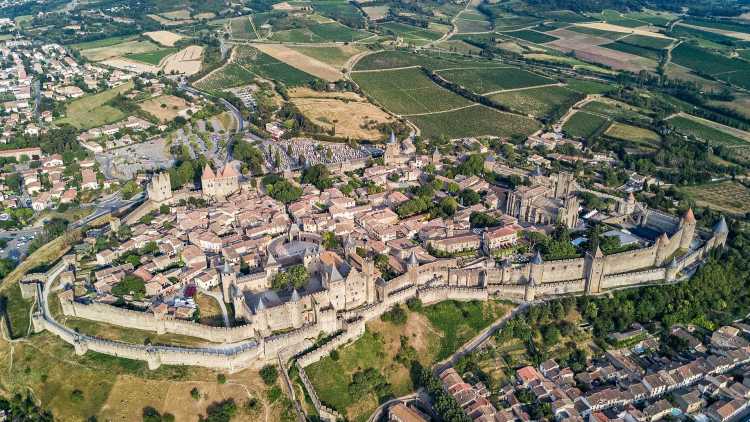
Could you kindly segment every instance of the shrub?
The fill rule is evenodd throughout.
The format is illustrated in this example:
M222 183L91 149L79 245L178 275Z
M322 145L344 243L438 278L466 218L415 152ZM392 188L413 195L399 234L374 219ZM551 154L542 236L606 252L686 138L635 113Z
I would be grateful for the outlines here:
M225 374L218 374L217 377L217 382L220 384L225 384L227 380Z
M277 368L273 365L265 365L260 371L260 375L266 385L271 385L275 384L278 377L278 372Z

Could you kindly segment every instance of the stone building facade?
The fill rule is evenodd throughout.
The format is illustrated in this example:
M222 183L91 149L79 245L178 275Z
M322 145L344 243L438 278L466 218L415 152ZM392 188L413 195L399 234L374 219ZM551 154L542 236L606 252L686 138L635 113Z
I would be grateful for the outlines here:
M165 172L154 175L147 187L147 191L148 199L155 202L161 202L169 200L172 198L171 180L168 172Z
M520 222L534 224L547 224L554 225L561 224L569 228L575 227L578 221L578 209L580 204L576 195L577 185L572 174L563 172L549 176L544 176L537 170L530 177L531 186L519 186L507 192L504 204L505 213L517 218Z
M201 183L203 194L207 196L218 197L222 198L240 190L239 180L240 176L231 164L227 164L215 172L211 168L207 163L201 175Z

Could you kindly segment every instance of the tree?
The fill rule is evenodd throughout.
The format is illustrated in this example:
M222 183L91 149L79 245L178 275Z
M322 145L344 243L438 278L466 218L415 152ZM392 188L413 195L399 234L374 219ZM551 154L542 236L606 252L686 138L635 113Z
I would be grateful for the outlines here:
M458 204L454 198L450 197L445 197L440 201L439 206L440 212L444 215L450 217L454 215L458 207Z
M327 231L322 234L323 239L322 243L325 248L331 250L329 249L334 249L338 247L339 243L334 232Z
M148 406L143 408L142 413L143 422L174 422L175 419L174 415L167 413L161 414L153 407Z
M278 371L275 365L266 365L260 370L259 374L266 385L270 386L275 384L278 377Z
M322 164L317 164L303 170L301 182L311 184L322 190L329 188L334 184L330 174L329 168Z
M481 202L481 198L479 194L473 190L467 188L461 191L459 195L459 198L463 206L471 206L477 204Z
M218 374L217 377L217 382L220 384L225 384L227 380L226 375L224 374Z
M200 400L201 395L199 389L196 387L194 387L190 392L191 397L195 400Z

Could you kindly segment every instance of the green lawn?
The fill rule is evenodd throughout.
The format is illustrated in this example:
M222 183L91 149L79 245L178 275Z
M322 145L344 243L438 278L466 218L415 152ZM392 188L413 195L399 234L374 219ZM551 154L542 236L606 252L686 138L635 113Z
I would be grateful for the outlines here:
M396 114L411 114L443 111L472 104L469 100L441 87L433 82L419 68L410 68L408 69L394 70L353 74L354 80L366 94L372 97L385 108Z
M570 136L576 138L587 138L591 136L602 129L604 126L609 124L609 120L599 116L579 111L574 114L565 124L563 128L563 131Z
M162 59L178 51L178 48L164 48L155 51L140 53L129 54L125 56L126 58L154 65L159 65Z
M447 70L443 70L436 72L441 76L450 81L458 84L478 94L482 94L500 90L522 88L555 83L553 79L537 75L528 71L511 67L504 67L502 68L483 68Z
M131 81L118 87L107 90L97 94L84 96L69 103L66 108L66 117L59 120L59 123L68 123L80 129L87 129L113 123L123 119L127 116L123 111L105 104L119 94L130 91L135 84Z
M515 114L505 113L480 105L472 107L444 113L408 117L409 119L420 128L423 137L436 139L442 137L450 139L474 136L485 136L490 135L503 137L520 136L527 136L540 128L540 123L533 119Z
M27 300L22 298L19 283L15 283L6 289L2 297L0 297L0 310L6 315L8 319L7 323L10 329L10 334L11 338L23 337L27 334L30 323L30 309L32 304L32 300Z

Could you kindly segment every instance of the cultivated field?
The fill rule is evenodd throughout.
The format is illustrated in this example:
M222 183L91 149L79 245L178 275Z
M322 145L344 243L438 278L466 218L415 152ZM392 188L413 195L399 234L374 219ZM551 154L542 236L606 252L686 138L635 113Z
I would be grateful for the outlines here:
M308 89L299 89L290 94L292 101L303 114L315 123L327 129L335 128L335 136L357 139L379 140L383 138L384 134L377 130L377 125L392 122L393 118L387 113L370 103L364 98L355 95L347 95L342 98L335 98L335 95L325 96L315 96L316 92Z
M621 123L615 121L607 130L605 134L613 138L638 143L642 143L654 146L658 146L659 142L661 141L661 137L655 132L651 130Z
M617 70L624 70L636 72L646 69L654 70L657 64L654 60L626 52L605 48L604 46L612 42L612 38L601 37L607 33L599 33L597 29L593 28L590 32L594 32L594 35L566 29L560 29L547 33L560 39L544 44L564 53L574 52L576 58L586 61L601 64ZM616 32L610 33L615 35L615 39L619 38Z
M366 51L354 45L350 44L351 45L328 46L290 46L290 48L300 53L334 67L336 69L342 69L349 59L357 54Z
M687 193L689 197L695 200L697 205L714 209L718 211L726 212L738 215L744 215L750 211L750 189L738 182L734 181L724 181L695 186L689 186L681 188L683 192Z
M289 87L304 85L315 79L315 77L276 59L255 49L244 49L236 51L236 56L233 60L239 65L257 75L266 79L273 80L283 83Z
M158 31L146 32L143 35L148 37L154 41L162 45L170 47L174 46L175 43L184 37L180 35L173 32L160 30L162 31Z
M124 58L137 61L157 66L161 63L164 58L176 52L178 50L175 48L165 48L154 51L141 53L128 54Z
M525 30L521 30L509 32L505 32L504 34L520 39L534 43L540 44L554 41L559 38L537 31L524 29Z
M334 42L350 42L357 41L370 36L374 34L369 32L356 30L350 28L337 22L331 22L329 23L323 23L302 28L274 32L270 39L275 41L286 42L309 43Z
M613 119L619 119L627 121L639 121L645 123L651 123L651 118L643 114L646 111L627 104L622 102L608 99L599 99L590 102L582 107L584 111Z
M532 115L538 118L544 117L555 111L566 110L585 97L581 94L570 90L564 87L554 86L549 87L533 88L513 91L503 92L491 95L489 98L508 107L512 110L526 114Z
M255 48L268 55L295 68L324 80L332 82L342 79L343 75L339 70L326 63L305 55L291 48L278 44L254 44Z
M255 75L243 67L234 63L229 63L224 66L212 72L193 84L201 90L214 91L221 90L239 86L246 85L254 79Z
M146 53L160 50L159 46L149 41L130 40L125 42L97 47L81 50L81 54L87 59L96 62L106 60L112 58L123 57L129 54Z
M111 106L105 104L120 93L124 93L130 91L135 84L131 81L118 87L92 95L88 95L77 99L68 104L65 111L66 117L60 120L60 123L68 123L80 129L86 129L116 122L127 117L124 112Z
M508 89L515 89L555 83L552 79L537 75L528 71L511 67L503 67L501 68L459 68L448 70L439 70L436 73L447 80L458 84L476 93L483 94L487 94Z
M163 62L163 71L168 74L170 74L174 72L184 74L188 76L192 75L200 71L202 62L201 58L202 56L203 46L191 45L166 58Z
M140 108L156 117L163 122L167 122L172 120L177 116L179 112L188 108L188 103L183 99L179 97L168 95L163 95L158 97L149 99L139 103Z
M191 23L194 21L191 19L176 19L166 18L162 16L154 14L149 14L148 17L165 26L177 26L185 24Z
M690 135L713 143L731 146L746 146L750 145L750 133L686 114L680 114L667 120L667 122L679 132L685 135Z
M433 41L438 39L443 35L440 32L428 29L417 27L396 22L389 22L380 26L381 28L408 42L416 40L427 41Z
M379 20L383 18L387 15L389 8L386 4L382 6L377 6L363 7L362 10L367 16L370 20Z
M626 34L634 34L644 36L659 38L671 38L661 33L655 31L657 29L651 30L648 28L634 28L611 24L607 23L595 22L593 23L582 23L576 24L576 26L611 32L616 32Z
M591 136L602 129L605 125L609 125L609 120L603 117L580 111L572 115L568 120L563 127L563 131L570 136L576 138L587 138Z
M397 114L405 115L443 111L471 105L471 102L439 86L433 82L418 68L409 68L407 69L359 73L355 73L353 77L355 81L366 94L374 98L377 102L390 111Z
M444 137L450 139L475 136L497 136L501 137L526 136L538 130L541 125L535 120L514 114L500 112L494 109L479 105L469 107L454 111L409 117L409 120L416 124L421 130L422 136L434 139Z

